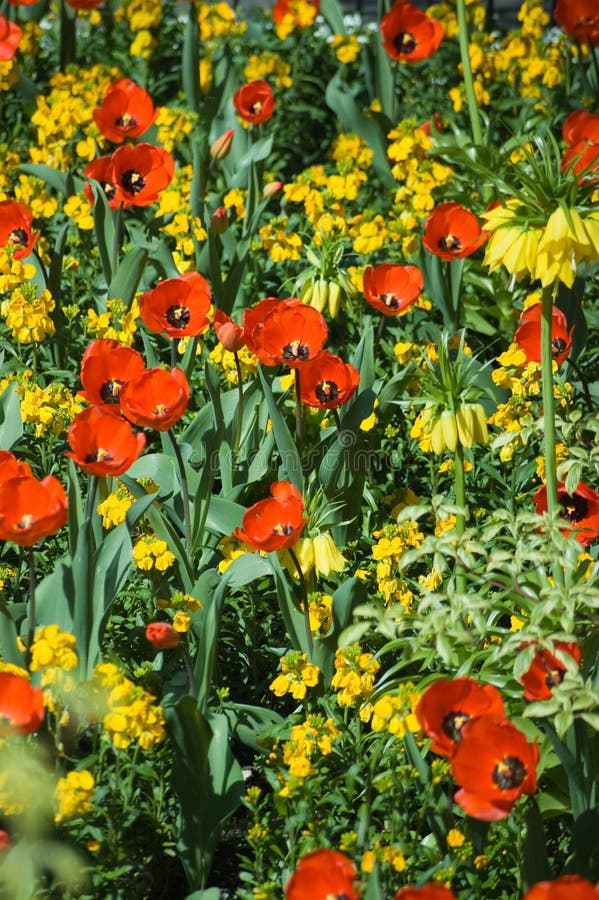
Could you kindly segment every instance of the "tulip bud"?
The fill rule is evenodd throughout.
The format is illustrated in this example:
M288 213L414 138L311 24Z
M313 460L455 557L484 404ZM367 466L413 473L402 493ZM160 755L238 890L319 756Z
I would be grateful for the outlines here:
M281 181L274 181L266 184L263 189L263 197L266 199L271 199L281 192L283 185Z
M158 650L172 649L177 647L180 641L180 635L173 627L170 623L162 622L154 622L147 625L145 633L147 640Z
M222 135L213 142L210 148L210 155L215 161L220 161L226 158L231 150L234 134L234 129L230 129L222 134Z
M210 225L210 229L213 233L220 234L224 233L228 228L228 216L226 208L221 206L213 213Z
M214 328L218 339L225 349L231 352L238 352L245 344L245 336L244 329L233 321L232 319L220 310L216 310L214 316Z

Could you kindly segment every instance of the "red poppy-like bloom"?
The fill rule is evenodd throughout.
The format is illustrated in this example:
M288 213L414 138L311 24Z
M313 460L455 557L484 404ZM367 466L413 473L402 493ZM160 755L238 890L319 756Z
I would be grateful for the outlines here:
M132 348L127 347L114 340L105 338L92 341L84 353L81 366L80 377L84 390L78 393L89 403L97 406L106 405L113 407L117 414L120 410L120 392L126 383L136 379L146 371L144 360L140 353Z
M145 292L140 300L140 316L144 323L152 332L159 333L165 332L171 339L202 334L209 326L208 314L211 304L211 292L209 284L203 276L196 272L190 272L183 275L162 281L154 288Z
M531 665L525 674L520 678L520 682L524 687L524 698L528 701L541 701L549 699L552 695L552 689L562 682L567 670L565 663L553 653L546 649L541 649L535 653ZM570 656L579 665L581 660L581 650L579 644L575 642L558 642L554 646L554 650Z
M12 478L27 476L32 476L32 472L30 467L26 462L18 460L10 451L0 450L0 484Z
M564 140L570 147L582 141L586 141L590 143L599 143L599 114L593 114L584 109L576 110L569 114L562 126L562 135Z
M275 108L275 99L273 91L267 82L262 79L258 79L242 86L234 95L233 102L239 116L245 121L251 124L257 124L265 122L273 115Z
M116 417L104 408L95 405L84 410L75 417L68 431L68 441L72 452L66 453L86 474L104 476L117 476L123 474L140 455L145 445L146 439L143 433L134 434L129 423L120 417Z
M558 485L558 501L562 509L561 518L566 520L567 524L562 530L563 535L575 531L577 540L586 546L599 537L599 494L585 483L580 481L572 494L568 494L564 484ZM535 492L533 499L537 513L541 514L547 512L547 501L546 486L544 485Z
M554 12L554 18L558 25L572 38L583 43L587 43L594 47L599 46L599 10L596 0L557 0Z
M394 900L455 900L455 896L452 891L443 885L431 883L418 888L410 886L402 887L396 894Z
M8 540L23 546L33 546L37 541L54 533L67 522L67 498L64 489L58 480L52 476L48 475L40 481L30 476L12 478L0 484L0 540Z
M284 892L285 900L331 900L331 898L343 898L343 900L358 900L359 892L355 885L357 871L350 859L338 851L327 849L313 851L303 856L299 861L293 874L287 883Z
M599 896L599 884L595 885L578 875L564 875L554 881L543 881L536 884L524 895L523 900L596 900Z
M4 61L12 59L22 39L22 31L20 27L0 14L0 60Z
M43 690L39 687L32 687L27 678L12 672L4 671L0 673L0 735L4 732L5 725L21 734L29 734L35 732L40 725L44 717Z
M468 256L475 252L485 241L490 236L482 230L476 216L456 202L445 202L436 207L426 220L424 233L422 241L425 247L432 253L447 261Z
M143 142L133 146L123 145L112 154L110 175L107 181L116 187L115 199L127 206L146 206L156 201L160 192L166 188L173 178L176 163L170 153L162 148Z
M535 793L537 786L536 771L539 755L537 743L529 744L526 736L507 719L495 716L485 715L467 721L462 728L462 741L456 745L450 760L453 777L460 787L453 799L469 816L486 821L492 821L506 817L521 795Z
M158 366L146 371L134 380L128 381L122 389L120 395L121 412L133 423L160 431L166 431L181 418L185 411L189 400L189 386L184 372L176 367L168 371Z
M118 208L120 201L117 195L117 187L113 180L112 161L112 157L105 155L97 158L88 164L84 169L84 174L87 178L92 179L98 182L102 188L107 198L111 208ZM84 186L84 191L89 203L93 206L95 202L95 198L91 185L87 183Z
M27 206L16 201L4 200L0 202L0 247L11 246L15 248L14 257L19 260L30 254L37 240L38 234L32 232L33 215Z
M307 362L303 365L301 371L300 394L301 401L313 407L325 409L334 409L348 402L355 392L359 384L360 376L358 370L350 363L346 363L339 357L323 349L314 359Z
M121 78L111 84L105 95L101 106L93 111L93 117L96 124L104 136L114 143L121 143L128 137L136 138L144 134L157 118L159 110L155 108L152 99L147 91L128 78Z
M293 368L301 366L307 361L316 357L322 348L328 336L328 329L325 319L318 310L305 304L298 298L289 298L272 306L262 307L266 313L261 321L251 330L251 346L262 363L268 366L285 364ZM247 322L244 316L244 327Z
M67 4L73 8L77 10L88 11L93 10L97 8L107 0L66 0Z
M527 362L541 363L541 333L542 303L536 303L525 310L514 336L514 341L525 353ZM568 332L566 316L554 305L552 311L552 358L559 366L567 357L571 348L574 325Z
M562 171L567 172L571 171L574 174L579 176L579 183L595 184L599 179L599 144L590 142L583 140L573 145L562 155L561 164Z
M296 0L276 0L272 12L272 19L275 24L280 24L288 16L292 16L294 24L298 27L304 27L307 25L304 10L302 15L298 14L297 4ZM319 0L305 0L305 4L312 7L314 12L311 24L319 13L320 9Z
M146 626L145 634L148 641L158 650L172 649L177 647L180 642L180 635L170 623L162 622L153 622Z
M238 352L245 344L245 335L244 328L233 321L230 317L220 310L215 310L213 323L216 336L225 349L231 352Z
M480 683L468 677L462 677L453 679L445 678L438 679L427 688L418 703L415 712L421 727L431 739L431 749L438 754L450 756L462 738L462 731L465 723L476 717L487 715L502 717L504 713L504 706L500 692L493 685Z
M259 501L245 512L242 522L242 528L236 528L234 534L238 539L259 550L269 552L291 547L295 544L301 535L306 520L303 516L304 510L304 503L301 493L288 481L279 481L272 484L270 490L272 497Z
M387 53L392 59L415 63L423 60L431 56L437 51L444 34L444 27L441 22L427 15L412 4L403 0L397 0L388 12L384 15L381 21L381 35L384 48Z
M260 332L268 315L282 304L291 305L296 305L296 298L290 298L287 300L282 300L273 297L269 297L260 301L253 307L245 309L243 313L242 322L246 344L251 351L255 353L255 348L254 333L257 339Z
M418 298L423 288L423 277L419 268L411 265L382 264L374 267L369 266L364 270L363 281L363 288L366 301L373 307L387 316L392 316L404 314Z

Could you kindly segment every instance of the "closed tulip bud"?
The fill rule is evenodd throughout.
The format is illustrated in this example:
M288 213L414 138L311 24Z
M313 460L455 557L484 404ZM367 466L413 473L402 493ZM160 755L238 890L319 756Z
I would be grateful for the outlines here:
M271 199L276 196L280 193L283 187L283 183L280 181L274 181L266 184L263 189L263 195L264 199Z
M210 228L211 231L216 234L223 234L228 228L228 215L225 207L219 207L213 214L211 219Z
M170 623L162 622L154 622L147 625L145 634L148 641L158 650L173 649L177 647L180 641L180 635L173 627Z
M232 146L234 134L234 129L230 129L222 134L222 135L213 142L210 148L210 155L214 161L220 161L224 159L228 156Z

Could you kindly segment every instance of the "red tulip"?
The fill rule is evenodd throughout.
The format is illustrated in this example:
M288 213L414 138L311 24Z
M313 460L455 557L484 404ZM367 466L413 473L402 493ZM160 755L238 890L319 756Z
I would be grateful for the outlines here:
M306 361L315 357L321 350L328 336L328 330L326 322L320 312L314 308L306 305L297 298L290 298L270 307L265 307L266 315L251 332L252 348L262 363L268 366L285 364L293 368L301 366Z
M100 184L107 198L111 208L118 208L120 202L117 192L117 187L113 180L112 157L105 155L97 158L88 164L84 169L84 174L88 179L92 179ZM87 182L84 186L84 192L90 204L94 206L95 198L91 186Z
M26 205L10 200L2 200L0 204L0 247L11 246L15 248L13 256L17 259L23 258L31 253L36 242L38 234L32 232L33 215Z
M520 683L525 687L524 698L528 701L543 701L549 699L552 695L552 688L561 683L567 670L564 662L553 653L546 649L537 650L528 671L520 678ZM554 646L554 650L569 655L578 665L581 660L581 652L579 644L575 642L563 642L557 641Z
M599 143L599 114L593 114L583 109L579 109L570 113L564 122L562 128L562 135L564 140L570 147L583 141L591 143Z
M455 900L455 896L451 890L440 884L430 883L419 888L410 886L406 886L400 889L396 894L394 900Z
M423 288L423 277L421 271L415 266L406 266L391 264L384 264L373 267L369 266L364 270L363 283L364 294L368 303L380 312L387 316L402 315L418 298Z
M246 344L251 351L255 353L255 348L254 333L258 339L259 333L263 327L267 315L280 306L280 304L295 305L296 301L293 297L288 300L282 300L273 297L269 297L260 301L253 307L244 309L242 323L244 331L244 335Z
M453 778L461 786L454 796L455 801L469 816L486 821L494 821L506 817L517 800L524 794L533 794L537 789L536 771L539 755L537 743L529 744L525 735L506 719L494 716L485 715L467 721L462 728L462 741L456 745L450 761Z
M162 281L154 288L145 292L140 300L140 317L144 323L152 332L159 333L165 332L170 338L178 338L186 336L194 336L200 334L209 327L208 313L211 305L211 290L205 278L197 272L190 272L183 275Z
M554 18L558 25L572 38L583 43L588 43L592 47L599 46L599 10L596 0L557 0L554 11Z
M284 895L287 900L331 900L331 898L343 898L343 900L358 900L359 892L355 884L357 873L356 868L348 857L338 851L327 849L320 849L304 855L299 861L293 874L285 886Z
M251 124L257 124L265 122L273 115L275 108L275 98L272 90L265 80L261 79L243 85L236 93L233 98L234 105L239 116L245 121Z
M39 540L52 534L61 528L67 521L67 499L64 489L58 480L52 476L48 475L40 481L30 475L12 478L0 484L0 540L8 540L23 546L31 546Z
M562 154L561 165L562 171L567 172L571 171L574 174L579 176L579 183L593 184L599 181L599 144L582 140L570 147Z
M305 27L306 23L302 17L298 16L296 6L295 0L276 0L272 12L272 19L275 24L280 24L288 16L292 16L294 21L294 25L298 27ZM319 0L305 0L306 5L313 7L315 19L320 10Z
M431 740L431 749L438 754L450 756L462 738L462 731L465 724L472 719L488 714L500 717L504 716L504 704L500 693L493 685L480 683L468 677L462 677L453 679L445 678L438 679L428 686L418 703L415 712L421 727Z
M134 146L125 145L118 148L112 155L111 173L108 181L116 187L115 199L127 206L146 206L156 201L161 191L168 186L174 176L175 162L171 154L162 148L146 143L140 143Z
M476 216L456 202L445 202L436 207L425 222L425 228L422 242L429 251L447 261L468 256L475 252L485 241L490 236L482 230Z
M300 537L307 520L303 518L304 502L300 492L288 481L279 481L272 484L270 490L272 497L258 502L245 512L241 528L236 528L234 534L240 540L259 550L268 552L293 547Z
M26 462L18 460L10 451L0 450L0 484L12 478L27 476L32 476L32 472L30 467Z
M144 134L157 118L158 113L148 92L128 78L121 78L111 84L106 93L101 106L93 111L93 117L96 124L104 136L109 140L115 143L122 143L127 137L135 138Z
M76 416L68 431L68 441L72 451L67 454L87 474L101 476L117 476L123 474L140 455L145 445L146 439L143 433L134 434L129 423L101 407L93 406L84 410Z
M22 31L20 27L0 14L0 61L6 61L12 59L22 39Z
M134 380L128 381L122 389L120 395L121 411L130 421L139 426L152 428L159 431L166 431L180 419L186 410L189 399L189 386L184 372L178 368L166 370L158 366L146 371Z
M32 687L27 678L9 671L1 671L0 676L0 735L4 732L5 727L20 734L31 734L38 729L44 717L43 690L39 687Z
M529 889L521 900L596 900L599 896L599 884L594 885L589 881L577 875L564 875L553 881L547 881L539 882Z
M562 509L561 518L566 520L568 524L562 529L562 534L566 535L574 531L577 540L586 546L599 537L599 494L585 483L580 481L572 494L568 494L564 484L558 485L558 501ZM546 486L542 485L535 494L533 498L537 513L541 514L547 511L547 499Z
M231 352L238 352L245 344L245 335L243 327L238 325L228 316L220 310L215 310L213 323L215 332L218 339L225 349Z
M80 376L84 390L79 393L88 402L94 405L106 405L113 408L117 414L120 410L120 392L126 383L137 378L146 371L144 360L139 351L126 347L113 339L96 339L87 347L82 360Z
M317 408L334 409L348 402L355 392L359 384L360 376L356 368L350 363L346 363L339 357L323 349L315 358L304 363L301 370L300 394L302 402Z
M397 0L388 12L383 16L380 26L384 49L392 59L415 63L430 57L437 51L444 34L444 25L439 21L430 17L406 0Z
M177 647L180 642L180 635L170 623L162 622L153 622L146 626L145 634L148 641L158 650L172 649Z
M519 326L514 335L514 342L525 352L527 363L533 362L541 363L541 330L542 304L537 302L524 311ZM552 357L559 366L567 357L571 348L574 325L568 332L566 316L554 305L552 311Z

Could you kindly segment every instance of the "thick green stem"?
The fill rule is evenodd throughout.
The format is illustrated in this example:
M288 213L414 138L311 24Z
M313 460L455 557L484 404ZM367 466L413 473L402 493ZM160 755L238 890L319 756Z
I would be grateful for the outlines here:
M118 265L121 237L122 225L123 205L122 201L116 209L114 217L114 241L112 251L111 272L113 279Z
M85 513L85 520L89 520L92 517L94 510L98 486L98 476L90 476L88 487L89 489Z
M192 549L192 532L190 510L190 502L188 485L184 462L176 439L171 430L167 431L172 446L179 470L181 485L183 505L184 527L186 546L188 557L191 561Z
M244 399L242 374L240 358L238 351L233 351L234 358L237 376L238 392L238 404L235 415L234 425L232 453L233 463L236 464L239 448L243 422L243 405Z
M463 449L462 445L458 442L454 456L454 480L455 500L456 506L462 510L456 514L456 535L461 539L464 533L465 525L466 496L465 491L465 479ZM456 588L458 593L465 593L465 577L463 567L458 563L456 566Z
M36 615L35 602L35 596L36 584L34 558L33 548L29 546L27 555L29 576L28 609L28 628L27 651L27 661L30 661L31 650L35 635L35 619Z
M306 631L308 651L309 658L312 659L313 651L313 643L312 632L310 622L309 605L306 584L303 571L294 550L290 547L288 550L290 556L293 561L298 573L300 588Z
M457 13L460 53L463 72L463 78L471 126L472 137L474 145L481 145L483 141L481 121L477 102L469 53L469 42L465 0L457 0Z
M299 366L294 369L295 375L295 391L296 395L295 400L295 416L297 449L301 454L302 442L302 412L301 401L300 378Z
M541 341L541 361L544 445L545 476L547 509L550 518L556 517L559 509L557 486L556 458L555 447L556 443L555 430L555 407L553 377L552 318L554 284L544 288L542 296Z

